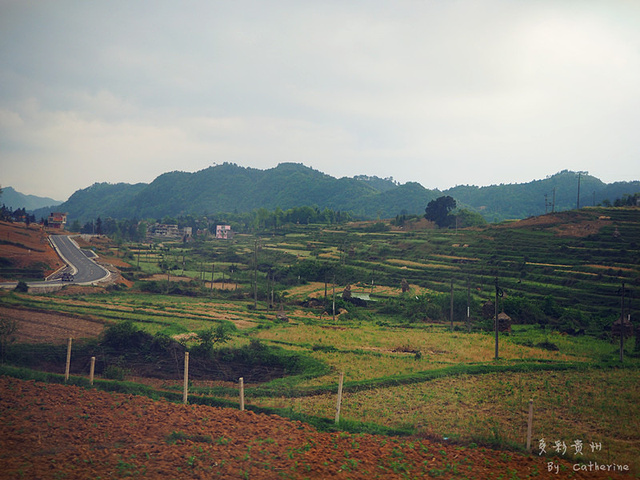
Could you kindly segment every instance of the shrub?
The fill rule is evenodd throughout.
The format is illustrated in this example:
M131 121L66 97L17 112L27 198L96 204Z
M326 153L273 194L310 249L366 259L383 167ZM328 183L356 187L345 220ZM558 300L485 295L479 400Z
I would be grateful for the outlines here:
M214 329L213 327L206 330L199 331L197 334L199 343L190 349L191 354L197 357L209 357L213 354L214 345L227 343L230 337L229 334L229 327L225 324L221 323Z
M545 314L538 304L522 296L508 296L503 299L503 306L505 313L511 317L514 321L514 323L535 324L543 324L547 322Z
M172 341L168 336L160 334L152 335L136 327L130 319L110 326L102 333L102 337L99 343L104 347L108 347L119 352L144 352L153 351L160 352L166 350Z
M108 365L103 372L103 377L109 379L114 380L123 381L128 371L121 367L114 365Z
M15 292L25 293L29 291L29 288L28 284L23 281L19 281L14 289Z
M535 345L538 349L539 348L551 351L559 351L559 347L555 344L547 340L539 343Z

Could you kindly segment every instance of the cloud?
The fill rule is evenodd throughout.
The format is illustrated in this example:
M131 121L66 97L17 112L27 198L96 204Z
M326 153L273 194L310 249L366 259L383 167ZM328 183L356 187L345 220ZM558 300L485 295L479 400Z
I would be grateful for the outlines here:
M0 5L0 159L3 183L33 194L66 196L97 181L147 182L167 170L193 171L225 161L266 169L284 161L301 162L335 176L369 174L422 183L429 188L446 188L460 183L481 184L519 182L541 178L565 168L587 170L606 181L638 179L640 171L637 160L637 129L640 124L640 31L640 6L632 2L510 2L498 0L442 2L425 1L305 2L284 0L277 2L75 2L5 2Z

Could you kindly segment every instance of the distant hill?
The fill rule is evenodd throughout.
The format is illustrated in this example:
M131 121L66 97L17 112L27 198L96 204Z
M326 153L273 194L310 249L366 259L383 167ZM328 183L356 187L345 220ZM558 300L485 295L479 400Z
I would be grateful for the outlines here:
M578 181L580 185L580 207L599 205L606 200L612 201L625 195L640 192L640 181L606 184L595 177L588 175L579 175L575 172L566 170L541 180L537 180L520 184L502 184L483 187L471 186L457 186L445 191L445 193L482 214L489 221L496 221L508 219L521 219L554 211L558 212L578 208Z
M401 184L390 178L384 179L363 175L338 179L300 164L283 163L272 169L262 170L225 163L193 173L175 171L161 175L149 184L118 184L98 183L77 192L57 208L68 213L68 220L84 222L100 217L125 218L161 218L166 216L197 215L227 212L246 212L262 208L273 210L280 206L283 210L304 205L349 212L358 217L367 219L395 217L400 214L423 214L428 202L442 195L449 195L456 199L459 206L479 212L489 221L524 218L552 211L555 191L555 212L576 208L578 173L564 171L544 179L521 184L507 184L484 187L470 186L459 186L443 191L426 189L418 183L412 182ZM606 184L592 176L582 175L580 179L581 189L580 206L588 206L608 199L612 201L625 195L640 192L640 181ZM33 213L39 218L49 213L44 211Z
M14 188L10 187L2 187L2 195L0 198L0 203L13 210L24 208L27 210L34 210L39 208L59 205L63 203L62 201L57 201L51 198L24 194L17 191Z

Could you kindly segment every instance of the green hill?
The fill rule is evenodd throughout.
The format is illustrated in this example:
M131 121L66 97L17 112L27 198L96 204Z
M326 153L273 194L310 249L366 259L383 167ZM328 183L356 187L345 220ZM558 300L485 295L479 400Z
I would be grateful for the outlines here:
M263 208L269 210L308 206L351 212L354 216L365 219L390 218L400 214L423 214L428 202L442 195L449 195L456 199L458 206L479 212L489 221L516 219L575 208L577 203L578 173L565 171L544 179L522 184L504 184L485 187L459 186L443 191L426 189L418 183L411 182L400 184L390 179L382 179L363 175L350 178L336 178L300 164L283 163L272 169L262 170L225 163L192 173L174 171L161 175L149 184L114 184L100 183L76 192L65 202L57 208L68 213L69 221L88 221L98 217L127 218L161 218L165 216L198 215L226 212L247 212ZM580 177L581 187L580 206L588 206L640 192L640 181L606 184L594 177L585 174ZM48 215L46 210L33 212L37 218Z
M63 203L48 197L41 197L34 195L29 195L16 191L13 187L2 187L2 194L0 198L0 204L4 204L5 206L14 210L24 208L27 210L32 210L44 207L55 206Z

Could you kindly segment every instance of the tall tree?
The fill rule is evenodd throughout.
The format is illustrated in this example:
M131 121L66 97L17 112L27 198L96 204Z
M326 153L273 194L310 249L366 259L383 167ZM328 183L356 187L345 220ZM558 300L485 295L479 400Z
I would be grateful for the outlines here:
M449 213L456 208L456 201L450 196L442 196L429 202L425 210L425 218L436 223L440 227L445 227L450 225L455 218Z

